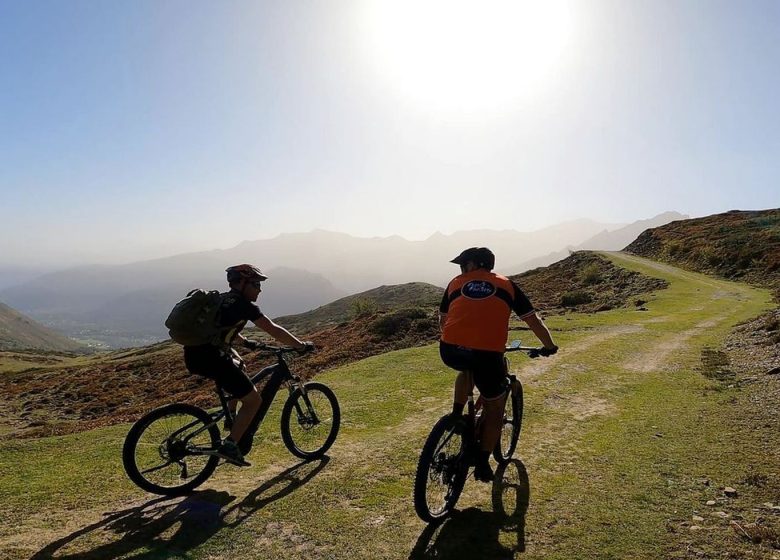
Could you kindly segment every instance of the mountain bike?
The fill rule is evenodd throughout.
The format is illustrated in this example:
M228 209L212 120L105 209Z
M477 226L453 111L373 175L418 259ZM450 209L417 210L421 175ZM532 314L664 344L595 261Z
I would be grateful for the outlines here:
M218 423L224 418L225 429L230 429L236 414L229 408L227 395L217 386L220 407L209 411L188 403L173 403L153 410L138 420L130 429L123 445L123 466L129 478L142 489L157 494L175 496L188 493L207 480L218 466L220 458L216 453L222 441ZM330 388L320 382L304 382L289 369L288 362L292 353L297 352L294 348L262 345L257 348L274 355L278 363L266 367L251 378L254 385L268 379L261 392L262 403L248 430L239 443L239 448L250 449L255 433L282 385L287 384L289 394L281 412L281 435L285 446L295 456L305 460L314 460L323 457L336 439L340 425L340 409L336 396Z
M447 414L438 420L431 431L421 451L415 478L413 496L415 511L422 520L430 523L441 521L452 512L460 496L469 473L469 468L473 466L479 449L479 437L482 417L483 399L480 395L475 403L473 377L466 371L469 389L466 410L463 418L454 418L452 414ZM505 358L506 386L504 412L500 438L492 454L499 465L504 465L510 461L515 451L521 430L523 410L523 389L520 380L509 372L509 361ZM518 343L506 348L506 352L524 351L531 359L541 355L542 348L522 347Z

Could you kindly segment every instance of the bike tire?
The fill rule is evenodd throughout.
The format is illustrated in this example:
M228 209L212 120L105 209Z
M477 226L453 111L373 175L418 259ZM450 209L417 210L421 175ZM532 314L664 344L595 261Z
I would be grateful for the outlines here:
M142 489L152 493L168 496L177 496L187 494L207 480L214 471L219 461L218 457L213 455L187 454L187 445L178 437L170 439L171 434L184 426L192 425L184 434L209 426L198 435L196 441L199 448L216 450L221 442L220 432L209 413L199 407L184 403L175 403L155 409L138 420L131 428L124 441L122 457L125 471L130 479ZM167 458L180 456L186 466L183 470L180 463L171 462L165 463ZM191 469L196 469L195 475L190 476ZM150 467L147 463L161 463Z
M281 416L281 433L284 444L293 455L304 460L314 460L323 457L336 440L340 426L340 409L338 401L332 390L327 386L318 382L305 383L306 397L298 387L291 393L284 405ZM310 410L306 400L311 404L318 421L316 424L311 424ZM296 410L305 411L304 416L300 417Z
M464 487L468 472L468 464L465 459L466 442L462 433L455 433L454 424L450 416L443 416L433 427L421 451L414 482L413 497L415 511L420 519L428 523L438 523L448 517L454 508ZM447 488L441 504L429 504L428 494L429 486L436 482L436 478ZM459 442L452 448L452 455L442 449L451 441ZM434 492L441 491L432 487Z
M512 458L517 446L522 425L523 407L523 390L522 385L518 379L514 390L510 390L509 394L506 400L500 438L493 452L494 459L501 465L508 463Z

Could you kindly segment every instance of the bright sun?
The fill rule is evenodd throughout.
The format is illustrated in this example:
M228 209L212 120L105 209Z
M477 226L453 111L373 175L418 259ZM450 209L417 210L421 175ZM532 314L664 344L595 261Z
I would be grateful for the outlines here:
M366 13L363 19L365 48L372 64L394 89L430 112L478 116L505 112L511 107L538 94L550 80L565 52L571 33L572 19L568 2L561 0L470 1L460 0L379 0L365 3Z

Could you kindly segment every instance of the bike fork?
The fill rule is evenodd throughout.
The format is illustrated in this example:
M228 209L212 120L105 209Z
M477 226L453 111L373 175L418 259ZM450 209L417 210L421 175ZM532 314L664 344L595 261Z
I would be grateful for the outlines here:
M303 410L297 400L295 401L294 406L299 424L302 424L308 420L314 425L318 424L319 420L308 396L308 394L303 381L298 381L296 388L300 391L302 399L306 407L306 411ZM291 397L295 390L295 389L292 385L288 388Z

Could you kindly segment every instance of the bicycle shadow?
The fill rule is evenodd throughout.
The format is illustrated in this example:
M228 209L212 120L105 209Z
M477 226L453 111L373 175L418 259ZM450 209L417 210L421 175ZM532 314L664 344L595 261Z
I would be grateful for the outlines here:
M283 471L251 492L239 503L226 510L223 516L224 526L236 527L245 521L257 511L271 503L288 495L308 482L327 466L331 457L325 456L315 461L303 461Z
M80 529L47 545L32 556L30 560L96 560L129 556L136 560L186 555L188 551L206 542L223 528L236 526L265 506L288 495L309 481L327 465L330 459L325 457L317 461L299 463L279 473L246 496L239 504L226 508L237 498L226 491L206 490L194 492L184 499L159 497L140 505L109 514L103 519ZM94 546L94 541L102 541Z
M456 511L440 525L431 524L426 527L419 537L409 556L409 560L437 560L481 557L494 559L513 558L517 552L525 552L525 518L530 499L530 486L527 470L522 461L516 459L496 469L496 478L492 487L492 498L493 512L487 512L473 507L460 511ZM510 535L511 545L502 544L501 535Z

